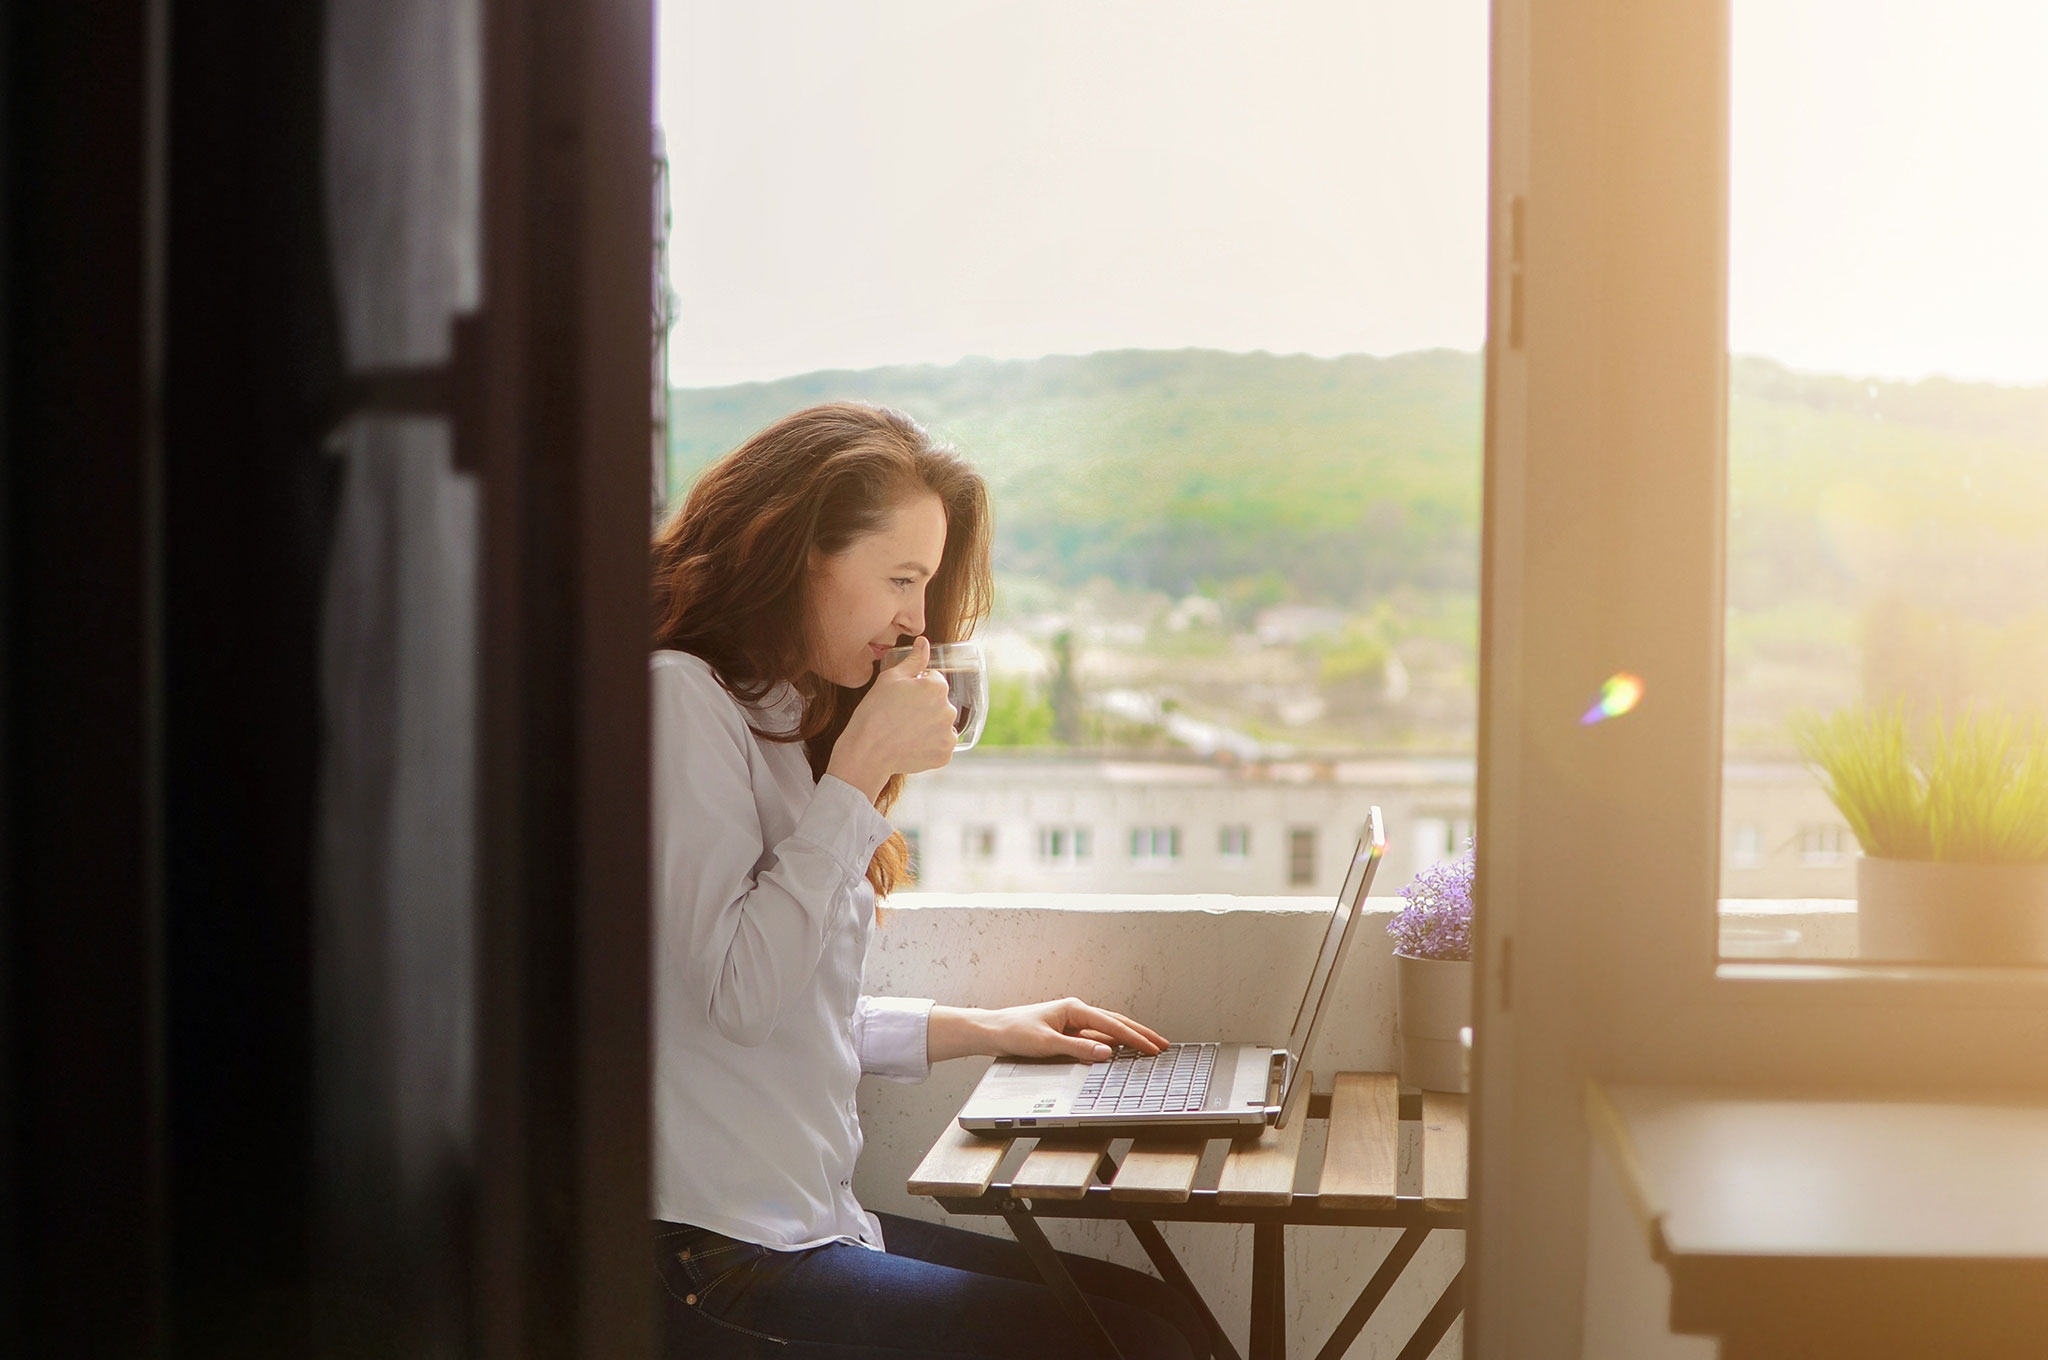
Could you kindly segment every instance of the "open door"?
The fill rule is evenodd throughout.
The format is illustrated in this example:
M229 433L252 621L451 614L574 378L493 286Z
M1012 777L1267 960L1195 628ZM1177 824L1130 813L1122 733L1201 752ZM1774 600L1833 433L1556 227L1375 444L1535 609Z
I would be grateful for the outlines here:
M552 0L343 0L265 7L109 0L8 9L0 20L0 170L9 209L0 233L0 671L0 1088L1 1353L108 1356L639 1356L652 1349L653 1284L646 1260L646 706L652 8Z

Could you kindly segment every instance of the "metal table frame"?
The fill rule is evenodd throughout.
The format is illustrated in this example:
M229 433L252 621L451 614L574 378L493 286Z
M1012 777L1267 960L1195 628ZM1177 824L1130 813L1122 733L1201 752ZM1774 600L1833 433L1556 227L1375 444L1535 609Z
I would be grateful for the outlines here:
M1284 1228L1288 1225L1400 1228L1404 1231L1317 1354L1319 1360L1337 1360L1350 1347L1429 1234L1438 1229L1463 1230L1467 1222L1464 1204L1399 1195L1393 1208L1361 1209L1324 1206L1317 1194L1296 1192L1287 1205L1220 1204L1216 1188L1192 1188L1185 1203L1155 1203L1113 1198L1110 1183L1120 1164L1107 1150L1097 1165L1096 1181L1077 1199L1027 1198L1016 1193L1011 1181L994 1181L974 1197L934 1196L949 1213L1001 1217L1067 1312L1106 1357L1122 1358L1038 1223L1046 1217L1124 1221L1166 1281L1188 1297L1205 1321L1218 1360L1242 1360L1155 1224L1163 1221L1251 1225L1254 1229L1250 1340L1250 1360L1285 1360L1286 1337ZM1431 1353L1462 1309L1462 1270L1451 1280L1399 1353L1399 1360L1422 1360ZM1402 1122L1421 1120L1421 1098L1405 1093L1399 1101ZM1311 1096L1307 1117L1327 1120L1331 1097L1320 1092Z

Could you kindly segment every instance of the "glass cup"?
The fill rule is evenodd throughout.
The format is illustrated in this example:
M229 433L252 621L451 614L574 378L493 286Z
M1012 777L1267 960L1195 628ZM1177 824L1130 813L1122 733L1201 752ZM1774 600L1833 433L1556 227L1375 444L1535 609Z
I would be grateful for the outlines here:
M979 741L988 716L989 694L985 657L979 642L964 641L932 645L927 670L940 673L947 681L949 702L955 707L956 751L969 750ZM883 654L880 664L885 669L896 665L913 651L913 647L903 646L890 649Z

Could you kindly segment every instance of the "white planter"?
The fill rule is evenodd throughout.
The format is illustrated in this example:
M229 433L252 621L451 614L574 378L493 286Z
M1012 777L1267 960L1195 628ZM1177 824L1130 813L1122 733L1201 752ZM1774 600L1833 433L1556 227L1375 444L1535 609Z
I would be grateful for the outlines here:
M1857 862L1859 958L1876 960L1980 964L2048 963L2048 864L1981 864L1879 859L1865 856Z
M1464 1092L1467 1087L1460 1030L1471 1023L1472 997L1472 966L1469 960L1450 961L1416 958L1395 952L1397 1000L1401 1041L1401 1079L1404 1084L1432 1090Z

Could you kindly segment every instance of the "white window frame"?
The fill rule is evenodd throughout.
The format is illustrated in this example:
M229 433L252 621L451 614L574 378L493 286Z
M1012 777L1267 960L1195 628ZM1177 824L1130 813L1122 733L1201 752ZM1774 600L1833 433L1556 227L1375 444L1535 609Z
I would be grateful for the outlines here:
M1768 860L1763 831L1760 823L1744 822L1731 829L1728 863L1730 868L1743 869L1762 867Z
M1799 838L1799 852L1802 865L1824 867L1839 865L1852 855L1854 842L1848 828L1838 823L1813 823L1802 826Z
M1410 821L1411 845L1417 869L1462 857L1473 830L1473 816L1471 810L1455 810L1439 807L1427 807L1419 811Z
M1815 1091L2039 1088L2048 1077L2048 970L1921 970L1717 959L1725 536L1728 16L1726 0L1494 0L1485 477L1483 532L1473 1138L1474 1230L1469 1237L1466 1354L1562 1357L1580 1354L1590 1158L1582 1107L1588 1078ZM1645 678L1645 700L1627 717L1584 728L1577 720L1606 676L1625 669Z
M1166 868L1178 863L1181 853L1181 829L1178 825L1158 824L1132 826L1129 833L1130 857L1134 866L1145 868Z
M1320 876L1320 856L1322 848L1322 837L1319 828L1313 826L1293 825L1287 828L1286 855L1284 866L1287 886L1291 888L1314 887ZM1296 851L1297 837L1308 836L1307 878L1299 878L1296 873Z
M1038 859L1041 864L1065 868L1077 867L1092 861L1093 845L1092 828L1082 824L1064 823L1042 823L1037 827ZM1052 848L1062 837L1061 848Z

